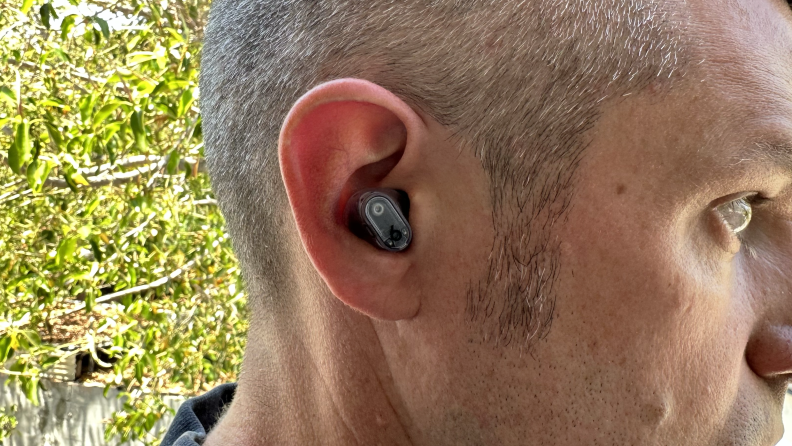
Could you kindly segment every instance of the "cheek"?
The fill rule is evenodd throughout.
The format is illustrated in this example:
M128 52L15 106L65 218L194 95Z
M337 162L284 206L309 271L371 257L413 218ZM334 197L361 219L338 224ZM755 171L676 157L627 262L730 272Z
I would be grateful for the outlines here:
M750 308L745 301L733 298L734 278L730 268L706 258L707 254L673 228L673 223L651 218L645 213L631 211L629 206L612 210L605 219L599 207L577 206L563 231L562 260L565 269L558 307L559 321L553 326L581 346L580 355L604 373L630 383L620 396L637 400L644 415L636 415L658 428L669 425L669 435L686 425L702 435L729 412L739 387L740 375L744 365L743 354L750 330Z

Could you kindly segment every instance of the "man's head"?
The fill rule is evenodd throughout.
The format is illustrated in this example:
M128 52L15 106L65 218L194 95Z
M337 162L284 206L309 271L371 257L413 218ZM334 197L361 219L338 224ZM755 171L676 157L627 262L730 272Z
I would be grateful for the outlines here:
M792 285L789 280L792 246L790 175L778 167L792 152L785 139L792 134L792 15L784 2L774 0L694 1L603 1L269 2L215 0L203 56L202 93L207 151L214 183L247 278L254 313L242 385L276 348L264 341L306 348L308 358L323 357L317 374L339 378L356 356L344 340L375 338L386 368L391 409L414 441L435 444L542 444L765 444L778 436L780 396L792 367ZM340 217L348 196L365 187L391 187L409 192L414 240L410 249L397 255L380 251L353 236ZM753 221L736 235L742 213L724 210L733 201L737 211L753 206Z

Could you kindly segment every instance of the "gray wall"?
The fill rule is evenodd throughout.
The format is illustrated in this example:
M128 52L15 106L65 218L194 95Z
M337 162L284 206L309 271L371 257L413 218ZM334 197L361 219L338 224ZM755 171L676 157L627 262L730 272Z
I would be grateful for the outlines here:
M103 395L103 386L87 386L75 383L43 382L47 390L40 390L39 396L40 406L36 407L29 402L16 384L8 386L4 384L5 379L0 376L0 407L18 405L16 416L19 424L12 436L3 442L3 446L97 446L114 445L114 442L108 443L104 441L104 433L105 425L100 421L110 417L113 412L122 409L122 401L116 398L119 392L111 389L105 399ZM179 396L165 396L166 405L176 409L184 399ZM169 425L172 417L167 414L155 427L154 432Z

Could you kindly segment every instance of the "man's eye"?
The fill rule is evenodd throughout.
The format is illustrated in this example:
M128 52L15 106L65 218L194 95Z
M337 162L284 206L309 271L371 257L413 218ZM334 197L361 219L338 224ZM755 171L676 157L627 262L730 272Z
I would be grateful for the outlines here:
M718 206L717 209L727 226L734 234L738 234L748 227L752 217L752 213L751 196L733 200Z

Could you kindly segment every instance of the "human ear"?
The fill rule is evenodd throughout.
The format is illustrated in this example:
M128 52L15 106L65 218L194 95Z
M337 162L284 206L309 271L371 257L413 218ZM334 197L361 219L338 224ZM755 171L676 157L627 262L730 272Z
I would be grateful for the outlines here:
M393 253L378 249L356 236L346 225L344 211L348 198L359 190L369 188L389 188L401 190L409 194L415 180L411 167L419 147L425 143L427 130L420 116L398 97L378 85L359 79L342 79L319 85L308 92L297 101L286 118L280 134L279 157L282 176L302 244L313 265L332 293L347 305L372 317L387 320L407 319L416 315L421 304L419 291L408 275L415 262L417 239L408 251Z

